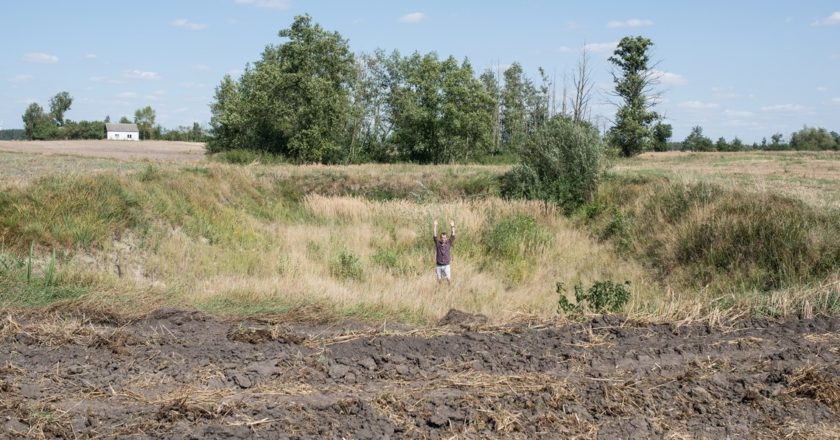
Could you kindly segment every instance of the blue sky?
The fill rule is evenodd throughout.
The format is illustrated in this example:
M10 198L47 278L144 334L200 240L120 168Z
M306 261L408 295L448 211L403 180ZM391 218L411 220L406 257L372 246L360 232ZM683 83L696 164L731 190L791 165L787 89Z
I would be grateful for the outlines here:
M675 139L683 139L694 125L702 125L707 136L757 141L778 131L787 135L806 124L840 131L840 2L832 1L618 1L561 2L557 1L311 0L186 0L133 2L17 0L3 3L0 31L0 128L22 128L21 114L33 100L47 108L49 98L61 90L69 91L76 101L66 116L72 120L132 117L135 109L151 104L164 128L209 122L209 106L215 87L226 73L236 74L258 57L266 44L280 43L277 31L288 26L295 15L309 13L319 24L348 38L353 52L369 52L378 48L406 53L435 51L442 56L468 57L477 71L518 61L535 80L540 65L559 81L576 66L581 46L588 45L597 92L592 112L602 124L615 114L608 94L612 87L606 59L617 41L625 35L643 35L654 40L653 54L661 80L662 101L657 108L674 125Z

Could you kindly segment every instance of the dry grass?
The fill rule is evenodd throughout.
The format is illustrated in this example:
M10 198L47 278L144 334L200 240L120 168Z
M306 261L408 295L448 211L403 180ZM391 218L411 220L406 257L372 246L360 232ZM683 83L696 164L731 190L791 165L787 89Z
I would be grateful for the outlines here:
M800 199L814 206L840 208L840 153L829 151L817 152L770 152L710 153L688 152L646 153L632 159L617 162L614 168L616 172L629 175L663 175L676 182L694 183L701 182L717 183L727 187L763 193L781 194Z

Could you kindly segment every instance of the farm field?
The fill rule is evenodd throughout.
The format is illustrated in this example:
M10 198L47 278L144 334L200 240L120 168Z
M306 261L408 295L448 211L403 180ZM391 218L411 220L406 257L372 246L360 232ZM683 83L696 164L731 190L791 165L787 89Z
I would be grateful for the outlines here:
M354 166L228 165L202 155L190 161L171 160L164 154L140 159L107 149L82 158L79 144L60 154L0 151L0 423L4 432L36 438L109 436L231 438L310 437L344 433L357 438L450 437L710 438L731 437L831 438L839 435L840 280L837 229L840 154L806 153L650 154L614 163L592 205L568 216L541 203L501 199L498 181L510 166L450 165L364 165ZM629 300L618 314L560 310L557 284L586 288L605 280L628 284ZM430 268L431 220L455 219L458 235L451 287L436 285Z

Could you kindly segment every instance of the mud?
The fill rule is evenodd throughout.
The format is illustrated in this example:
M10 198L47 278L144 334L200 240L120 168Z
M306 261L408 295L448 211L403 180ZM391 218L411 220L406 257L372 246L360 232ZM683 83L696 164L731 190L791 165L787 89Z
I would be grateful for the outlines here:
M126 321L112 315L2 313L0 324L0 437L7 438L319 438L823 438L840 436L840 319L827 317L779 322L748 320L717 328L706 325L642 325L611 316L560 326L546 324L488 327L482 318L453 312L440 327L421 329L368 328L357 325L283 325L262 321L223 322L194 311L164 309L138 320Z

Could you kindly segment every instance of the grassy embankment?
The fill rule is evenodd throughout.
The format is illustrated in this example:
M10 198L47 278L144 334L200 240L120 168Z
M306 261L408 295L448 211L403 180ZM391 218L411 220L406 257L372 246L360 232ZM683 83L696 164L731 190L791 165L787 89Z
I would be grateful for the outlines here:
M342 167L242 166L203 164L199 166L148 166L139 171L107 171L63 177L38 178L21 185L8 185L0 197L0 299L6 306L39 305L62 302L140 312L161 305L194 306L217 314L269 314L289 312L298 317L388 319L420 323L433 321L451 307L486 314L499 321L523 314L550 317L557 315L556 282L589 285L597 280L631 281L632 299L625 312L636 318L658 320L692 319L744 313L783 315L806 311L840 313L838 278L840 253L840 216L830 208L764 193L711 184L687 182L625 171L606 179L595 202L569 219L538 203L499 200L497 180L506 167L378 165ZM431 220L451 218L459 225L453 287L436 286L431 269Z

